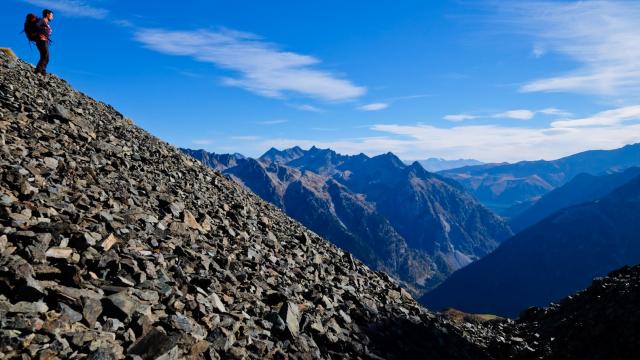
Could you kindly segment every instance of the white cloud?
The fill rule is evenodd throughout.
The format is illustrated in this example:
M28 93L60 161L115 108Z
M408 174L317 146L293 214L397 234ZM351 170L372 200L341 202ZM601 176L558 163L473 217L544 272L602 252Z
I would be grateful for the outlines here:
M425 155L446 158L473 158L490 162L548 159L553 159L591 149L612 149L631 143L640 142L640 124L625 126L617 126L582 128L534 128L508 127L492 125L470 126L462 126L451 128L441 128L425 125L409 125L379 124L372 129L394 135L390 143L401 158L409 159L422 159Z
M366 104L358 107L359 110L366 111L377 111L385 109L390 105L387 103L369 103L371 104Z
M200 61L214 64L221 68L237 72L236 76L228 77L223 80L225 84L239 87L263 96L281 98L289 94L296 94L327 101L342 101L356 98L366 93L366 88L355 85L348 80L343 79L328 71L317 69L320 60L311 56L280 50L275 45L265 42L255 35L231 30L211 31L206 30L186 31L179 31L159 29L143 29L136 32L135 39L150 49L170 55L188 56Z
M593 127L612 126L620 124L626 121L640 120L640 105L636 105L609 110L598 113L590 117L578 119L564 120L555 121L551 123L551 127L562 128L587 127Z
M445 120L456 122L474 119L478 118L478 116L465 114L454 114L450 115L447 115L442 118Z
M273 125L280 124L288 122L288 120L282 119L274 119L276 120L271 120L261 121L257 122L257 124L264 125Z
M618 122L598 126L550 127L537 128L491 125L464 125L448 128L439 127L423 124L408 125L392 124L376 124L369 128L382 135L321 141L301 138L295 139L282 138L268 139L256 142L254 152L258 153L272 146L281 147L301 146L308 147L315 145L322 148L331 148L341 153L352 154L364 153L374 155L391 151L406 160L421 159L429 157L454 158L474 158L482 161L493 162L545 159L554 159L590 149L614 149L628 144L640 142L640 123L626 123ZM640 117L640 109L619 108L596 114L592 117L612 116L619 119L630 119L634 116Z
M53 10L55 12L59 11L65 15L77 17L87 17L99 19L102 19L108 16L109 11L105 9L93 7L82 1L76 0L22 0L33 5Z
M542 113L542 114L554 116L571 117L574 115L573 113L556 108L550 107L551 108L546 108L538 111L538 113Z
M497 118L504 118L520 120L529 120L535 116L535 112L530 110L520 109L518 110L511 110L500 113L499 113L492 115L492 117Z
M524 109L510 110L497 113L480 115L458 114L447 115L442 118L445 120L456 122L481 118L497 118L521 120L530 120L538 114L542 114L552 116L572 117L574 114L552 107L541 109L542 110L530 110Z
M299 110L303 111L321 113L319 112L324 112L324 110L312 105L306 104L302 104L300 105L293 105L292 107Z
M539 58L545 55L546 54L546 50L543 46L539 44L535 44L532 50L532 55L533 53L534 57Z
M401 101L413 100L432 96L428 94L415 94L411 95L399 96L388 98L382 101L378 101L373 103L365 104L355 108L362 111L379 111L390 107L393 103Z
M502 7L508 11L511 20L534 37L538 47L548 52L560 53L576 61L579 65L573 70L561 75L534 80L523 86L520 90L527 92L555 91L588 93L604 95L624 95L628 97L637 96L640 89L640 38L640 1L623 1L529 2L510 2Z

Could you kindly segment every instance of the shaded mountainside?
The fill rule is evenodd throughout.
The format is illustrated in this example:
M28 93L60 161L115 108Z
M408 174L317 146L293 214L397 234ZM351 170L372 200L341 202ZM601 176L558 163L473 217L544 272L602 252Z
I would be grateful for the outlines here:
M258 159L243 159L232 165L224 165L228 155L189 150L185 152L213 168L219 169L264 199L281 208L290 216L347 251L375 269L384 271L401 281L413 294L419 294L437 284L454 271L487 254L511 234L506 224L478 203L458 183L428 172L416 162L408 166L391 153L370 157L363 154L352 156L341 155L332 150L313 147L308 150L295 147L281 151L272 148ZM220 162L211 164L211 159L221 158Z
M625 267L610 273L607 277L594 279L590 287L547 308L532 308L525 312L518 321L519 331L523 339L531 344L537 343L536 351L522 356L522 358L535 359L544 358L557 360L636 359L640 345L640 312L638 308L640 301L640 266Z
M515 317L520 310L529 306L540 306L559 299L585 286L595 277L622 266L640 263L640 175L601 199L563 209L521 232L505 242L491 254L465 268L458 271L438 287L424 296L421 300L425 305L435 309L451 307L470 312L490 313Z
M577 175L583 173L594 175L600 175L612 171L617 172L633 166L640 166L640 143L613 150L596 150L588 151L551 161L524 161L512 164L489 164L459 168L440 172L441 175L455 179L472 192L483 204L503 216L512 218L524 211L541 197L554 189L567 183Z
M584 173L578 175L569 182L545 195L532 206L514 218L509 221L511 228L516 233L534 224L561 209L567 207L581 203L595 200L604 196L611 191L629 181L640 174L640 167L633 167L623 171L610 174L597 176Z

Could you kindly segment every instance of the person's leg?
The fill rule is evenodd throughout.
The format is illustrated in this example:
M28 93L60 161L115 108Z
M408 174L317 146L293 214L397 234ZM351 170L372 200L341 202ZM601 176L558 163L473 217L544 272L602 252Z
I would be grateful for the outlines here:
M46 76L46 68L48 64L49 60L49 52L48 41L43 40L39 40L35 42L40 55L40 58L36 68L35 72Z

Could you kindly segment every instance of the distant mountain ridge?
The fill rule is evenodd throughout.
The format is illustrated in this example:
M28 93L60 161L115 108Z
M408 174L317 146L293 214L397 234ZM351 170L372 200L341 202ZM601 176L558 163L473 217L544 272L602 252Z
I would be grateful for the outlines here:
M557 188L545 195L533 205L517 216L509 221L511 228L516 233L534 224L548 216L563 208L598 199L624 184L640 174L640 167L632 167L622 171L604 175L597 176L584 173L579 174L566 184Z
M205 159L209 166L221 171L247 187L264 199L283 209L286 213L341 247L351 252L374 269L382 270L401 280L414 293L419 294L437 284L454 271L489 253L504 239L510 236L511 232L506 223L482 206L456 182L426 171L417 161L408 166L392 153L369 157L363 154L350 156L339 154L332 150L313 147L307 150L295 147L283 150L271 149L258 159L246 158L228 161L228 156L208 153L205 158L201 151L182 150L198 159Z
M620 171L633 166L640 166L640 143L625 146L621 148L612 150L593 150L583 152L555 160L524 161L511 164L506 163L471 166L439 172L439 174L456 180L475 195L483 204L501 215L511 218L516 216L552 190L569 182L577 175L583 173L594 175L600 175L613 171Z
M559 299L588 285L592 278L604 275L608 272L625 265L634 265L640 263L640 185L640 175L631 180L600 199L562 209L504 242L491 254L454 273L442 284L422 297L421 302L434 309L453 307L464 311L514 316L521 310L530 306L540 306Z
M468 166L481 165L485 164L483 162L473 159L465 159L449 160L441 158L429 158L425 160L417 160L426 170L431 172L435 172L453 169Z

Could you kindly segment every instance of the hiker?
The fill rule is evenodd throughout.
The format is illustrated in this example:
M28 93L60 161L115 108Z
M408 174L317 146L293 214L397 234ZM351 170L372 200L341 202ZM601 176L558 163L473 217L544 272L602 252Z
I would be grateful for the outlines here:
M54 15L52 11L46 8L42 13L42 18L38 20L37 24L35 26L38 32L33 40L34 40L40 55L39 61L36 67L35 71L37 74L46 75L46 69L49 62L49 47L51 40L50 38L52 31L49 21L53 20Z

